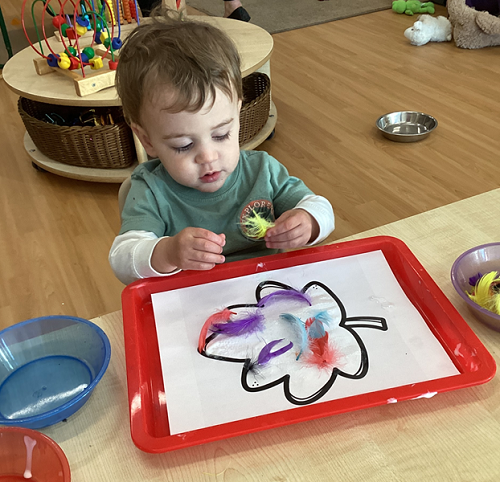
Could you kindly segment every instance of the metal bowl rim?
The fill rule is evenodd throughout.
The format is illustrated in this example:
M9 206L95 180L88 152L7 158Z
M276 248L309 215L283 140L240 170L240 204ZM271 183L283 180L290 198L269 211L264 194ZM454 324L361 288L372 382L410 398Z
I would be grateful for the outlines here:
M424 136L429 134L438 127L438 122L436 118L431 115L418 111L395 111L389 112L384 114L377 119L376 123L376 127L383 133L401 137L411 137ZM385 130L379 126L379 121L385 117L389 115L396 114L405 114L403 113L418 114L423 115L433 120L435 124L431 129L426 132L422 133L414 134L408 134L392 133Z

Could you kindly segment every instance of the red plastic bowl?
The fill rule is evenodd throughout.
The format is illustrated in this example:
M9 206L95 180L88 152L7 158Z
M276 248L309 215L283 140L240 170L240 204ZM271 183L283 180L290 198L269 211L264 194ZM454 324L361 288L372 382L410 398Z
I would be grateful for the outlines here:
M71 478L69 463L63 451L52 439L41 433L30 429L18 427L0 427L0 482L70 482Z

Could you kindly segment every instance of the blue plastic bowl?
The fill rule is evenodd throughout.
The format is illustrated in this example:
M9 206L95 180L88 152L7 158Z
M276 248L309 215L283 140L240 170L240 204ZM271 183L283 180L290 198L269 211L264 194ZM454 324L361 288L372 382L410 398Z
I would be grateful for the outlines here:
M89 321L80 318L64 316L48 316L25 321L12 326L0 332L0 425L10 425L36 429L54 424L65 419L82 407L107 369L111 354L110 342L102 329Z

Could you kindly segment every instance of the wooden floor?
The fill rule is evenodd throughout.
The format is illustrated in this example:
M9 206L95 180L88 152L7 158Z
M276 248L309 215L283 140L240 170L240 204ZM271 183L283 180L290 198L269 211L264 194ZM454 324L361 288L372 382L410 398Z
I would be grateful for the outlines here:
M372 14L274 35L275 45L272 61L273 98L278 110L276 136L261 147L276 157L315 191L330 200L336 213L337 227L329 241L357 233L499 187L500 183L500 47L474 51L460 50L452 43L434 43L419 47L411 46L402 33L415 19L388 10ZM17 98L0 80L0 242L1 256L0 279L0 328L32 317L54 314L65 314L89 318L119 309L122 286L114 277L107 260L108 250L119 228L117 185L80 182L36 171L23 147L24 127L16 111ZM439 127L426 141L413 144L394 143L381 137L374 126L379 115L395 110L417 110L429 113L438 119ZM2 6L7 25L20 10L21 0L7 0Z

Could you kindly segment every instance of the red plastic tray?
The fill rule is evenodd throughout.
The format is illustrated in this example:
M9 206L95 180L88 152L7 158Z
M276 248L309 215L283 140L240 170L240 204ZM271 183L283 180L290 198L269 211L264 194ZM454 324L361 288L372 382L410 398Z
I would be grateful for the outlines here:
M477 385L488 381L494 376L496 369L495 361L470 328L409 249L402 241L391 237L374 237L226 264L205 272L185 271L171 277L140 280L125 288L122 298L128 389L132 438L137 447L146 452L160 453L205 443L230 437L384 404L392 397L399 401L416 398L428 392L442 392ZM404 292L422 316L459 371L458 375L418 383L305 406L174 435L170 435L168 417L151 295L160 292L253 274L259 271L266 271L370 252L381 250ZM455 353L455 349L460 343L460 350ZM263 260L265 268L258 266Z

